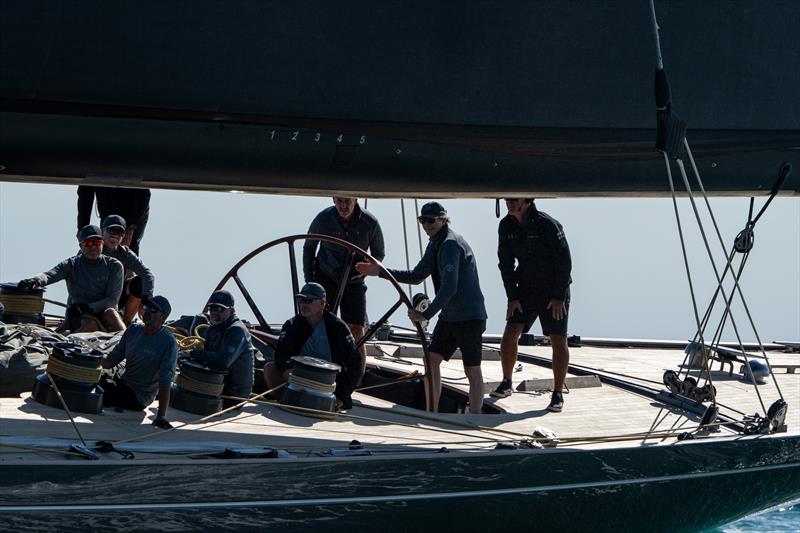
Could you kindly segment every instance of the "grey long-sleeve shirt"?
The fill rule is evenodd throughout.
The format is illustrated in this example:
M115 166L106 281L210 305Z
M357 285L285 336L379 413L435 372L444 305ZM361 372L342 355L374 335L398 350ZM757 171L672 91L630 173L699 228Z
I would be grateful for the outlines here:
M134 391L140 404L147 406L154 400L160 387L171 384L175 374L178 349L177 343L174 337L170 332L163 328L153 335L144 335L144 327L140 324L133 324L126 329L119 342L108 356L103 366L108 369L117 365L124 359L126 363L125 371L122 377L123 382Z
M44 285L49 285L61 280L66 280L68 292L67 304L80 303L88 303L94 313L99 313L109 308L116 308L122 290L124 273L122 264L114 258L102 255L94 262L87 260L80 251L77 255L66 259L48 271L34 276Z
M111 257L120 261L125 269L132 272L141 278L143 295L152 296L154 291L155 277L151 270L145 266L138 256L128 247L120 244L115 250L111 251L104 247L104 255Z
M388 270L401 283L420 284L427 276L432 276L436 295L428 308L423 314L428 320L441 310L440 320L450 322L470 320L483 320L487 318L483 295L480 287L475 257L468 243L445 224L438 233L431 238L419 263L411 270Z
M385 257L384 240L381 228L376 217L356 204L356 211L354 219L346 223L342 221L334 205L325 209L316 216L308 229L308 233L328 235L339 238L351 243L368 252L380 262ZM316 269L331 280L338 281L347 260L348 250L334 244L312 240L308 240L304 243L303 252L303 271L306 282L314 281L314 259L319 244L319 252L316 256ZM348 283L363 283L363 277L352 266L348 278ZM361 260L357 256L352 264Z

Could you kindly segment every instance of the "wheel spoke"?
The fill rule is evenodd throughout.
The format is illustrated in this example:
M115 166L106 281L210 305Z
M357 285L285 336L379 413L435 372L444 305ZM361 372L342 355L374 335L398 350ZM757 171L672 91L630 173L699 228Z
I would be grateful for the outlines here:
M373 336L377 331L399 307L404 303L402 299L398 299L398 300L377 322L373 323L358 342L357 341L356 347L359 348Z
M257 320L264 331L271 332L271 329L263 315L255 302L239 277L237 272L232 275L232 277L251 309L255 315Z
M295 253L294 240L287 241L289 249L289 254L292 284L292 299L294 306L295 315L299 314L299 306L295 297L295 295L299 293L300 289L298 280L296 256Z
M355 255L353 250L348 253L348 258L340 276L337 287L337 293L332 305L330 307L332 313L336 315L346 286L350 271L352 267Z

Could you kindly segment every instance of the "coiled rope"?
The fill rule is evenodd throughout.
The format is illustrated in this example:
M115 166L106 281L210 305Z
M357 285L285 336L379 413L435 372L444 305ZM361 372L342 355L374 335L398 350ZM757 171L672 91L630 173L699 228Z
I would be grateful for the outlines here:
M50 355L48 359L47 370L48 374L73 381L90 384L98 384L102 369L100 366L93 368L70 364Z
M295 375L294 373L290 373L288 382L301 388L303 388L322 393L333 393L336 387L336 383L329 384Z
M218 383L218 384L203 382L187 375L183 372L178 374L176 381L176 385L181 388L189 391L208 396L215 397L219 397L224 387L224 383Z
M204 337L200 335L200 331L209 327L209 324L199 324L194 330L193 334L190 335L189 332L181 328L170 326L165 326L165 328L172 333L176 340L180 351L188 351L194 349L203 349L205 341Z
M8 315L25 316L40 315L44 309L44 300L41 294L30 293L32 294L4 294L0 295L0 301L5 307L4 313Z

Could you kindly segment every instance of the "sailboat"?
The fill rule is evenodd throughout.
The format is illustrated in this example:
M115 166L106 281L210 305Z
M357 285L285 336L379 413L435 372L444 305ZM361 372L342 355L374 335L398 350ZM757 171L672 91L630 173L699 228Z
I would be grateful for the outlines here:
M300 5L196 2L188 9L153 2L126 7L87 3L44 12L25 2L3 4L0 13L8 25L0 52L0 179L7 181L300 194L368 194L375 197L658 196L799 194L800 180L788 167L800 143L798 45L790 22L800 18L800 5L708 2L687 9L660 2L657 22L648 2L599 3L385 4L311 2ZM129 413L79 414L70 421L65 412L21 397L0 402L0 522L16 529L111 527L280 528L342 530L363 527L477 530L489 525L580 530L646 527L671 530L709 528L800 496L800 429L786 409L800 401L787 346L696 342L692 347L628 342L590 348L570 370L572 415L546 423L555 434L537 427L546 347L529 346L520 359L524 390L495 404L494 414L463 415L464 394L455 369L441 413L424 411L425 344L393 330L385 340L370 342L370 386L396 381L397 392L356 393L356 407L332 420L319 420L254 399L239 411L207 419L174 411L171 418L187 425L163 434ZM770 353L776 390L756 399L711 365ZM675 96L652 103L652 75L659 24ZM699 354L721 400L709 402L687 387L689 356ZM632 377L612 362L624 344L628 358L651 362ZM294 236L269 243L255 254L307 238ZM270 323L253 325L268 344ZM732 278L732 260L718 268ZM718 304L737 294L735 289L719 296ZM412 304L399 289L398 305Z

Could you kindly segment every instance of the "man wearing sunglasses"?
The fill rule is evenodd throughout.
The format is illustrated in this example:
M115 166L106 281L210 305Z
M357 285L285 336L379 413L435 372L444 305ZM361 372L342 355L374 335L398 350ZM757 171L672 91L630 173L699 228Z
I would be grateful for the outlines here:
M345 323L326 309L326 291L322 285L313 282L305 284L296 298L300 313L283 324L275 354L275 361L264 366L264 375L270 390L288 380L291 366L291 357L300 355L320 358L339 365L341 369L336 378L336 388L334 393L338 401L336 406L348 409L352 406L351 395L361 377L361 359L353 337Z
M432 335L430 346L431 373L433 410L437 412L441 389L440 364L445 360L449 360L457 348L461 349L464 370L469 382L470 413L481 413L484 393L481 368L482 350L482 335L485 330L487 316L480 287L475 257L467 242L449 227L450 220L444 207L437 202L430 202L422 206L418 220L430 240L421 260L412 270L388 270L398 282L416 284L431 276L436 293L435 297L424 314L411 308L408 313L409 319L415 322L430 320L437 312L441 311ZM377 265L366 263L358 263L355 268L364 275L380 275Z
M569 363L569 353L567 341L567 327L570 296L569 287L571 280L571 257L569 247L560 223L545 213L537 210L532 199L513 198L505 200L509 214L500 221L498 232L498 264L508 300L506 315L507 322L501 342L501 361L504 377L497 389L490 394L495 397L508 397L512 392L512 373L517 360L518 344L521 334L528 331L538 317L541 323L543 334L549 337L552 349L554 382L553 393L547 409L553 412L561 412L564 403L562 391Z
M211 326L206 330L204 348L190 351L190 357L219 369L228 371L224 381L223 395L241 398L248 398L252 392L254 377L254 349L251 342L251 337L245 325L235 314L234 299L230 291L220 290L212 294L207 304L208 315ZM240 403L240 400L223 399L224 408Z
M307 233L320 234L336 237L351 243L368 252L381 262L385 255L383 234L377 218L369 212L360 207L356 198L340 197L333 197L334 205L322 211L314 218ZM303 248L303 266L305 282L319 282L327 291L329 308L338 293L338 286L348 259L348 250L333 243L307 240ZM366 300L367 287L362 276L352 266L346 274L344 290L339 305L340 314L357 342L363 335L367 321ZM366 360L366 346L361 347L361 374L364 372ZM361 259L357 256L354 262Z
M125 280L123 284L123 289L118 306L123 312L123 322L128 325L139 310L141 303L151 297L153 293L155 279L153 274L130 248L121 244L126 231L126 222L120 215L109 215L103 219L101 226L103 238L103 254L116 259L121 262L125 270Z
M166 418L166 414L170 399L171 386L175 373L178 349L174 336L162 326L171 311L171 305L165 297L158 295L150 299L143 307L143 324L134 324L127 328L119 342L103 361L102 366L108 369L114 368L124 360L126 363L124 373L105 379L100 383L104 390L103 405L142 412L158 397L158 410L153 425L162 429L172 428Z
M123 268L121 263L113 258L103 255L103 241L100 228L92 224L82 228L78 234L80 249L78 254L63 261L50 270L19 282L19 287L33 289L40 288L61 280L66 280L68 292L68 307L64 322L56 330L60 332L68 330L73 333L98 331L103 328L107 331L118 331L125 328L121 318L116 309L122 289L123 279Z

